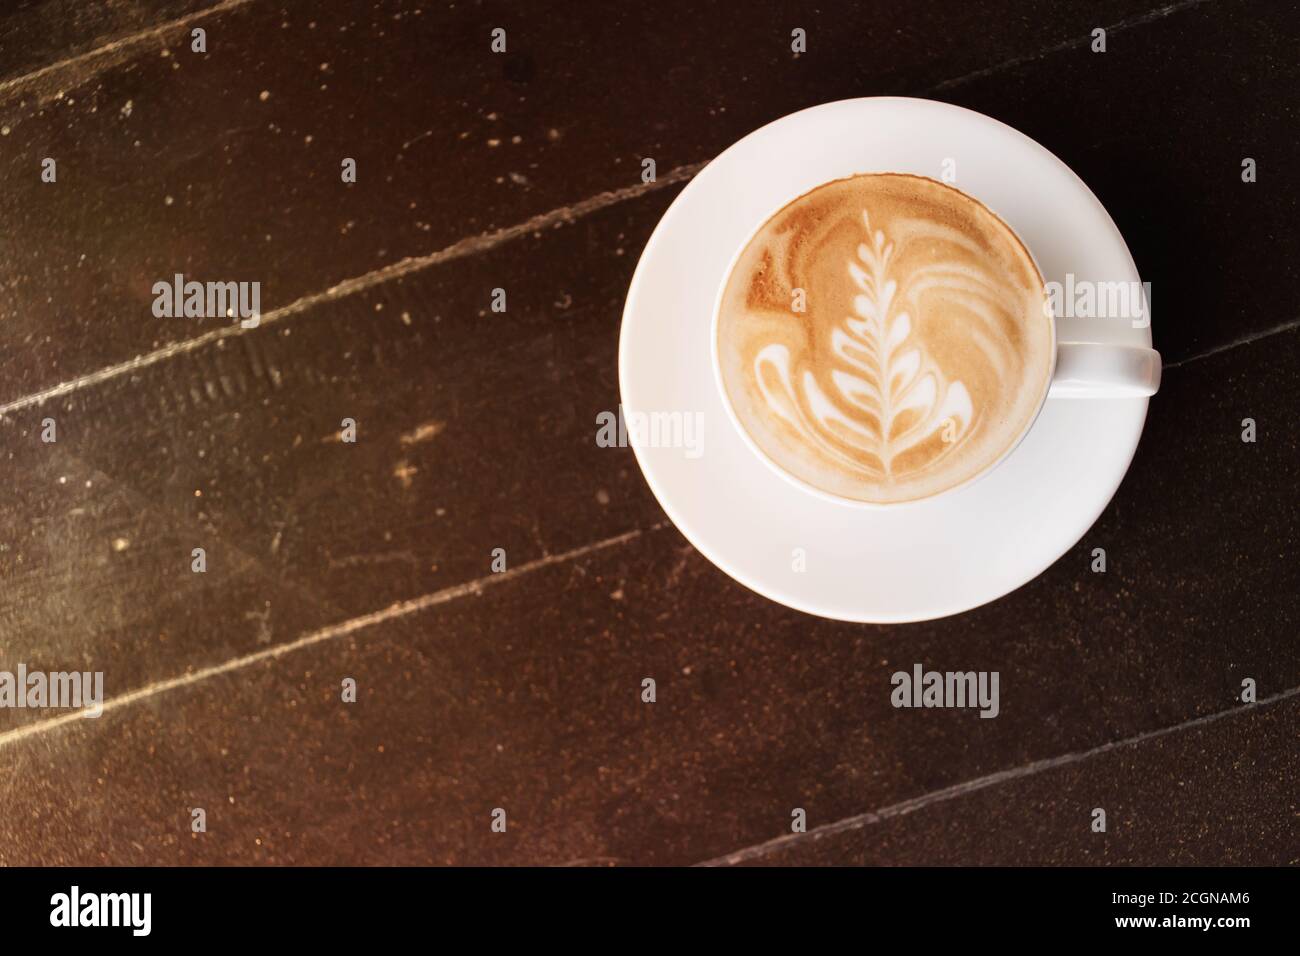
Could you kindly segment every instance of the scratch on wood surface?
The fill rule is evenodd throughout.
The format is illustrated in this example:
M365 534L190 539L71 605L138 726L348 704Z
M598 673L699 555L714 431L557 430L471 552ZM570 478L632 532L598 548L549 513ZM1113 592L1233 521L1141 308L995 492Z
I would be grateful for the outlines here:
M431 420L421 424L412 431L401 435L399 441L404 445L414 444L430 440L438 435L445 427L445 422Z
M363 565L370 565L397 562L402 562L414 565L418 563L418 559L414 553L407 549L392 551L369 554L352 555L339 558L335 558L327 553L328 566L331 570Z

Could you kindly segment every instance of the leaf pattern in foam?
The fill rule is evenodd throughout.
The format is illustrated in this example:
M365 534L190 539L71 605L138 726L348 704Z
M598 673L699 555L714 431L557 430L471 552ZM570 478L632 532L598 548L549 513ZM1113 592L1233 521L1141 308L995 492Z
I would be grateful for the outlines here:
M881 230L872 231L867 211L862 214L868 240L857 247L858 261L847 263L847 274L858 290L853 300L854 313L831 331L830 346L841 366L830 371L830 395L809 369L796 384L789 349L775 342L759 350L754 363L761 392L771 408L823 451L853 469L881 479L893 476L898 458L948 428L945 444L921 466L929 465L955 447L969 432L975 414L971 398L962 381L948 381L941 368L912 337L913 325L909 312L894 309L899 284L889 273L894 247Z

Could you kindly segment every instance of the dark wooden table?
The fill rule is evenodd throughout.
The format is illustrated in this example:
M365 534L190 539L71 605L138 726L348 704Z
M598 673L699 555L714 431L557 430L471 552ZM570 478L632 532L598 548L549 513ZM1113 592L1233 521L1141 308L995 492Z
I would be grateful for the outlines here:
M0 19L0 670L103 671L109 704L97 720L52 710L0 709L0 864L427 863L1293 863L1300 861L1297 438L1300 343L1297 8L1291 3L1110 0L1088 3L601 4L148 0L128 5L22 3ZM641 248L667 205L702 164L756 126L817 102L876 94L924 95L980 110L1028 133L1071 165L1113 213L1154 293L1154 337L1167 365L1135 462L1115 501L1082 540L1042 576L999 601L955 618L904 627L850 626L807 617L747 592L698 554L665 519L628 449L596 446L596 415L619 405L616 357L621 305ZM891 708L889 675L911 665L1001 672L1001 716ZM199 280L260 281L264 318L255 330L222 318L155 318L151 286L180 272ZM1093 547L1107 548L1107 574L1089 571ZM641 183L642 158L656 159L658 182ZM807 30L807 53L791 54L793 28ZM357 442L338 440L343 418L358 422ZM793 809L806 810L808 833L791 834ZM643 678L657 681L656 703L641 702ZM356 159L357 182L341 182L343 159Z

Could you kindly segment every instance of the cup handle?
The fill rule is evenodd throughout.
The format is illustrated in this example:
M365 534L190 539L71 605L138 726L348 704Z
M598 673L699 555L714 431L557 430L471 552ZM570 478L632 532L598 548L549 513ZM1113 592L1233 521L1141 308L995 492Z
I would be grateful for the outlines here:
M1115 398L1152 396L1158 389L1163 365L1158 351L1149 348L1109 344L1064 342L1057 345L1057 365L1048 393L1048 398Z

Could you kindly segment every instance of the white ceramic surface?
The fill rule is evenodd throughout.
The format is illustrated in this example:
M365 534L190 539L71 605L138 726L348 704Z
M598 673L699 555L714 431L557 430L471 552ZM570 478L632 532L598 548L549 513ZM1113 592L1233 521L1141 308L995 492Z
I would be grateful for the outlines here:
M702 170L670 206L645 248L629 289L620 339L619 372L624 413L703 413L702 453L631 441L648 483L673 522L703 554L740 583L785 605L826 617L861 622L902 622L942 617L984 604L1031 580L1080 539L1113 496L1130 463L1145 420L1147 398L1071 398L1053 394L1024 440L997 469L965 488L898 510L861 509L813 495L784 480L757 457L726 415L711 365L711 320L717 290L738 247L775 208L820 184L859 172L902 172L941 178L945 160L956 161L956 186L993 209L1027 243L1047 281L1138 282L1138 274L1123 238L1095 196L1061 161L1028 137L986 116L946 104L909 98L869 98L825 104L783 118L743 138ZM1119 320L1057 319L1057 340L1150 347L1150 331ZM802 549L804 570L797 570L796 549Z

